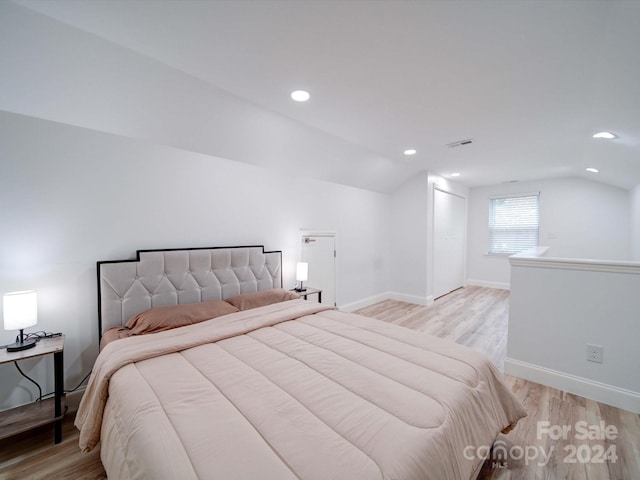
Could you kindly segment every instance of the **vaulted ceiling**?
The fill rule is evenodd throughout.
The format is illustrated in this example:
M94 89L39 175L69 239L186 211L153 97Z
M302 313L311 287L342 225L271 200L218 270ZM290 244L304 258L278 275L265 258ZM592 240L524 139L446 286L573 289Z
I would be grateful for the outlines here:
M459 171L458 181L469 186L577 175L628 189L640 183L640 1L322 1L310 0L270 1L198 1L16 0L15 3L169 65L268 111L273 111L389 161L396 173L388 175L390 184L377 189L387 190L419 171L426 170L447 177ZM295 89L309 90L312 99L305 103L294 103L288 95ZM617 135L613 140L594 139L591 135L604 129ZM472 143L451 148L446 144L471 138ZM402 154L409 147L418 151L411 158ZM587 166L599 169L598 175L584 171Z

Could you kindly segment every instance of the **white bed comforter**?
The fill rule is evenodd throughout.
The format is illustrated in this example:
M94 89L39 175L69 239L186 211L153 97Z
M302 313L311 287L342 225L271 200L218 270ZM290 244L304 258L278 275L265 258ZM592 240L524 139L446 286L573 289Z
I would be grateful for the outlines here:
M81 448L88 451L102 439L101 454L109 478L185 479L468 479L482 461L463 456L466 446L490 445L498 433L516 423L526 412L502 382L500 374L484 356L463 346L400 327L301 300L291 301L236 313L194 325L152 335L128 338L110 343L99 356L76 418Z

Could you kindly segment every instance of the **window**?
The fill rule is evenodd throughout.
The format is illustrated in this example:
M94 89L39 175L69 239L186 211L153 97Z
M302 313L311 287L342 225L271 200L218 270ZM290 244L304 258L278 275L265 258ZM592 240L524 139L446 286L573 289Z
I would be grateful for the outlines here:
M489 227L489 254L514 254L538 246L539 234L539 193L514 196L490 198Z

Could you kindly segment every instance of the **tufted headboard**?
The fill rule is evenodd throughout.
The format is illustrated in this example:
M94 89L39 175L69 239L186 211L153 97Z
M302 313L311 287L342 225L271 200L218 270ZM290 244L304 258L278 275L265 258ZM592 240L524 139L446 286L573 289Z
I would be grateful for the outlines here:
M263 246L243 246L239 247L225 247L155 250L138 250L136 260L102 261L97 263L98 283L98 308L100 337L109 328L125 324L130 317L150 308L158 306L193 303L212 300L222 300L240 294L282 287L282 251L265 252Z

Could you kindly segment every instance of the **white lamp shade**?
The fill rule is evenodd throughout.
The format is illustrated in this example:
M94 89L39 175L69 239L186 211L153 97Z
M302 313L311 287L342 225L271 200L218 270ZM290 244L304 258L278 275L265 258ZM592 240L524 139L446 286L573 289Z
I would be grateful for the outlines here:
M28 291L12 292L4 294L3 299L3 308L4 330L18 330L30 327L37 324L37 292L34 290Z
M296 266L296 280L299 281L307 281L308 277L308 263L304 262L298 262Z

